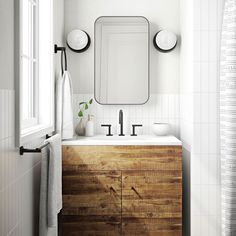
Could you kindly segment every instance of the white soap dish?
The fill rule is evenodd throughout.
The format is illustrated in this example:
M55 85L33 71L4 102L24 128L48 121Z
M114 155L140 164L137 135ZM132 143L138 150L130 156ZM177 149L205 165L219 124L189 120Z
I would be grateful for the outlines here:
M154 123L153 126L153 133L158 136L165 136L170 134L170 125L167 123Z

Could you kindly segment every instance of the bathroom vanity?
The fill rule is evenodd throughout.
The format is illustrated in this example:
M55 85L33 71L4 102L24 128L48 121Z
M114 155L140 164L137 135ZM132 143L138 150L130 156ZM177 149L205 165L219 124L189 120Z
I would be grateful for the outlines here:
M182 235L182 149L181 142L173 136L163 137L145 136L131 137L109 137L97 136L92 138L82 138L75 140L65 141L63 144L63 198L62 225L63 235L99 235L103 236L108 235L126 235L130 236L134 235L177 236Z

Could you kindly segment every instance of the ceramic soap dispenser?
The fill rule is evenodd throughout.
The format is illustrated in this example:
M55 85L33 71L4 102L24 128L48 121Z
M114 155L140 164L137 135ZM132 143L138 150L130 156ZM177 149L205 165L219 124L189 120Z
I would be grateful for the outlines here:
M90 137L94 136L94 128L93 115L88 115L88 119L85 130L85 136Z

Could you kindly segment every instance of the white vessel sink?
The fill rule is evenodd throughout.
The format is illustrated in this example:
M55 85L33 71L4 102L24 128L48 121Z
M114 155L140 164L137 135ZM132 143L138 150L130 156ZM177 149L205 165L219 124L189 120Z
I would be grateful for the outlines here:
M62 145L161 145L159 146L168 145L181 146L182 142L180 140L173 136L159 136L149 135L129 136L130 135L124 136L119 136L115 135L113 136L97 135L93 137L75 137L74 139L66 140L62 142Z

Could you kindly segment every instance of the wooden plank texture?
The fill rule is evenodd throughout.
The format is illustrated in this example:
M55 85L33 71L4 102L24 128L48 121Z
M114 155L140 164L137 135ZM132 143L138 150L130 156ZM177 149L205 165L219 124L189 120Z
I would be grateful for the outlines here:
M93 216L82 217L74 216L63 216L63 220L62 218L63 224L63 235L68 236L120 236L121 234L121 222L120 217L114 218L116 217L109 217L111 218L105 217L104 218L97 216L99 217Z
M122 224L122 235L131 236L182 236L182 227L180 219L145 219L131 218L127 218Z
M182 173L180 170L168 171L148 171L137 170L133 171L122 171L122 227L123 235L180 235L182 224ZM171 220L175 218L175 221Z
M81 235L108 236L124 235L131 236L135 235L140 236L178 236L182 235L182 148L179 146L63 146L63 235L70 236Z
M63 146L63 156L67 156L63 160L63 170L64 172L88 170L156 170L181 170L182 166L181 151L181 146Z
M63 216L63 225L62 230L64 235L70 236L79 235L120 235L121 229L121 171L79 171L77 172L63 172L63 208L62 212Z
M72 175L67 174L63 174L63 211L62 211L64 215L120 215L121 209L121 171L94 171L80 172L80 170L77 174L73 173Z

